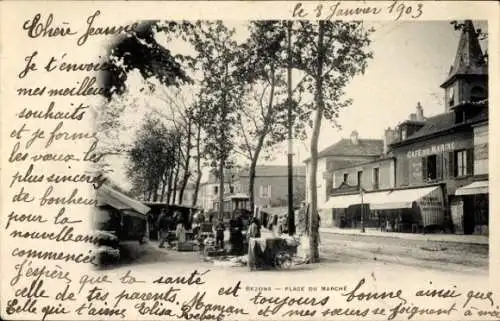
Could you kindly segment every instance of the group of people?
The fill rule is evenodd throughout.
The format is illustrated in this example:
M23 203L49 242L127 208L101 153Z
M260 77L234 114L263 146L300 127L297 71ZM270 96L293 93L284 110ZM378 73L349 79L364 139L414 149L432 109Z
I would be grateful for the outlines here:
M183 220L182 219L182 213L177 211L172 215L167 214L166 210L162 210L157 220L157 224L159 235L160 245L159 243L159 248L164 248L166 242L171 248L173 240L177 240L178 244L186 241L186 232ZM175 234L169 232L174 230L175 227Z

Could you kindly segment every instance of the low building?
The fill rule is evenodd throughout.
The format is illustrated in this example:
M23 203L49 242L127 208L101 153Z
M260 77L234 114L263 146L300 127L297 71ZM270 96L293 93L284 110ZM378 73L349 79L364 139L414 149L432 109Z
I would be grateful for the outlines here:
M349 138L342 139L334 144L319 152L318 157L317 182L317 193L318 209L322 225L332 225L332 210L325 206L334 188L338 186L344 178L339 178L333 175L335 170L340 169L347 168L351 166L377 160L383 152L383 147L384 143L382 139L360 139L357 131L353 131ZM310 169L310 159L306 159L306 202L310 203L311 199L309 191ZM350 182L357 179L355 175L348 174L347 180Z

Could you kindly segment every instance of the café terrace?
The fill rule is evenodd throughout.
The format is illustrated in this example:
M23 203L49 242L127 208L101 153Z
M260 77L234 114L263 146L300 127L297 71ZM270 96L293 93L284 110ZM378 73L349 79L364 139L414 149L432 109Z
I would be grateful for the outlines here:
M330 169L325 175L329 177L327 199L319 205L322 224L353 228L376 227L386 231L405 232L421 232L435 230L461 234L488 234L489 197L488 182L488 72L487 58L483 53L472 21L465 21L454 62L447 78L440 87L444 89L445 101L444 113L429 117L424 117L423 107L418 103L415 113L393 129L386 129L384 139L380 141L380 154L370 159L356 162L354 157L347 166ZM349 151L344 141L342 155L356 155L355 151L368 149L362 145L375 140L357 139L357 133L353 133Z

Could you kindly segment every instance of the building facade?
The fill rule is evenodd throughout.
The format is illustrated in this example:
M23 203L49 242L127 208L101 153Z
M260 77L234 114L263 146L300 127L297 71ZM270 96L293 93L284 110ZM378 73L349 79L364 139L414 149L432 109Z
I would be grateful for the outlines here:
M273 207L286 206L288 203L288 167L280 165L274 166L262 165L256 167L254 183L254 204L258 207ZM293 189L294 205L299 206L304 199L305 195L305 178L306 180L305 166L295 166L293 169ZM235 183L235 192L240 193L249 194L249 169L242 169L238 175L238 179Z
M361 223L402 231L416 231L430 227L466 234L478 233L483 234L488 233L488 101L488 84L487 61L481 50L477 34L471 21L466 21L461 34L455 60L448 77L441 86L444 90L445 100L445 108L444 113L428 118L424 117L422 105L418 104L415 113L396 127L385 130L384 145L384 153L380 155L386 169L382 170L382 162L369 162L334 171L333 181L342 180L342 184L333 191L327 204L329 208L342 209L341 219L346 226L355 226ZM375 187L379 187L380 191L376 191Z
M353 165L369 162L378 159L383 151L384 142L380 139L360 139L358 135L357 131L353 131L348 139L342 139L336 143L319 152L318 156L317 183L318 209L322 224L330 225L332 222L332 211L326 205L331 193L336 185L339 184L338 179L333 174L335 170L340 169L347 168ZM306 202L310 203L311 199L309 190L310 172L310 160L305 160L306 166ZM349 180L355 179L355 176L349 176Z

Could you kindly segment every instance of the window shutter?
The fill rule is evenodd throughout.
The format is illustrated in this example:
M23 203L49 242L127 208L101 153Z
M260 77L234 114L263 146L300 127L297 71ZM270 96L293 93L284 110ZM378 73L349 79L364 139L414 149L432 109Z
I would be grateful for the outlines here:
M473 153L473 149L468 149L467 152L467 156L466 154L467 160L467 175L473 175L473 166L474 162Z
M455 161L455 152L452 151L448 153L449 167L448 165L449 173L449 177L455 177L456 175L456 171L455 166L456 168Z
M437 154L436 157L436 177L437 179L441 179L443 176L443 165L442 167L443 158L442 154Z
M446 152L442 154L442 173L443 178L445 178L449 177L449 154L450 153Z
M268 185L268 186L267 195L268 193L267 197L271 198L271 185Z
M427 180L428 176L427 161L427 157L423 157L422 160L422 178L424 182Z
M259 193L260 197L263 197L263 187L261 184L259 187Z

